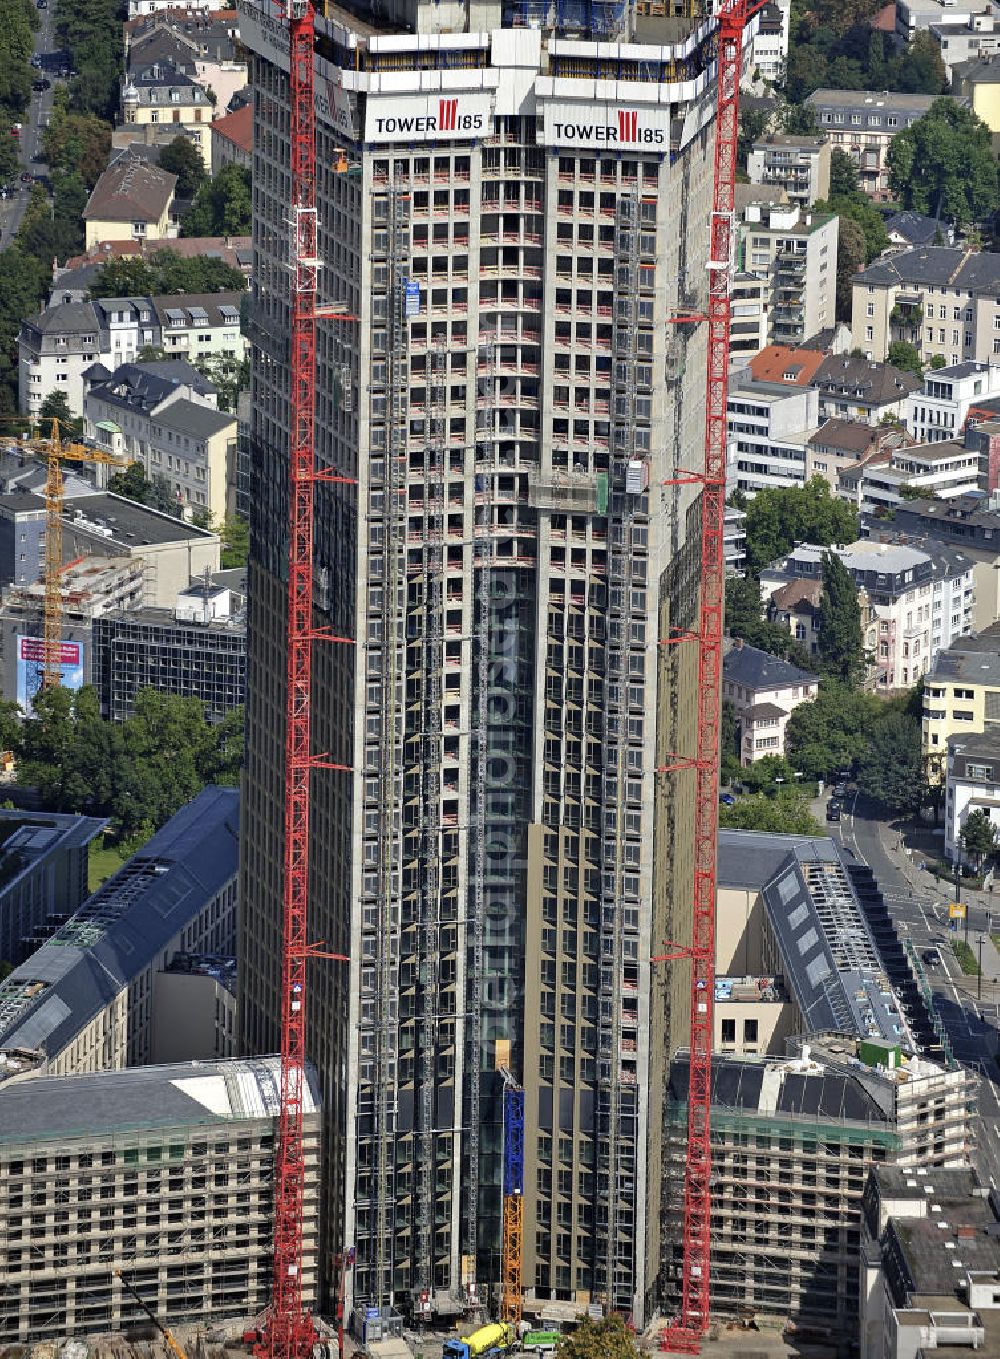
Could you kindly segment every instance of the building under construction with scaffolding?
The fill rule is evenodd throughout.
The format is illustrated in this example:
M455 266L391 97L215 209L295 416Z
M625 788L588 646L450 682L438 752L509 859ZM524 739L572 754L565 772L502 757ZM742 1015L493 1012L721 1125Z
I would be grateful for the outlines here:
M314 749L351 772L313 772L311 934L351 962L317 961L310 975L308 1052L319 1071L325 1117L324 1279L336 1288L338 1256L353 1247L344 1285L348 1313L390 1307L424 1320L474 1313L501 1278L501 1068L525 1088L523 1280L526 1312L574 1315L589 1302L644 1320L653 1310L659 1257L663 1101L668 1050L686 1040L690 998L688 964L649 965L663 938L691 938L693 774L656 772L694 753L696 648L661 644L695 623L698 578L697 504L704 437L705 336L676 316L704 306L713 149L712 26L688 3L646 5L642 18L619 0L550 4L464 0L393 0L380 6L327 7L316 19L317 167L321 308L342 304L351 320L319 320L315 453L320 469L358 484L318 484L315 509L316 626L355 644L316 640L311 672ZM269 0L240 5L240 36L251 53L254 106L254 250L251 540L241 999L244 1050L270 1052L277 1046L282 865L289 376L289 101L286 27Z
M712 1124L711 1304L713 1316L786 1322L846 1338L857 1325L861 1199L869 1167L882 1163L911 1167L957 1167L968 1163L975 1079L937 1044L914 987L899 986L888 971L886 946L875 941L858 887L860 869L844 860L842 849L830 839L725 830L719 837L717 971L780 979L781 991L748 1008L755 1046L738 1029L744 1007L735 1001L717 1004L722 1024L732 1016L713 1057ZM669 1156L680 1171L685 1156L689 1070L685 1053L671 1063L666 1119ZM663 1217L671 1225L664 1270L668 1299L679 1275L678 1175L666 1178ZM791 1007L790 1025L775 1022Z

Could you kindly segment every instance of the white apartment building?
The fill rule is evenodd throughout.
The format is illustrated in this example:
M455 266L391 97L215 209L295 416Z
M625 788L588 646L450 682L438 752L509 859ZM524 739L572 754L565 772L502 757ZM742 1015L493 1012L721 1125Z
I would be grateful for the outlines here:
M776 85L782 80L788 53L791 0L771 0L759 14L753 36L750 64L753 72L761 81Z
M1000 736L994 726L983 732L949 737L945 777L946 790L944 811L945 855L951 861L978 866L962 845L961 832L969 813L975 810L982 811L1000 831Z
M908 433L920 444L954 440L961 436L970 407L980 398L984 399L1000 394L1000 363L970 361L949 367L928 370L925 374L923 389L906 397L903 409L903 419Z
M784 755L785 730L792 712L802 703L812 700L817 694L819 681L816 675L737 639L724 656L722 688L723 698L733 705L736 718L740 761L745 767L768 755Z
M667 324L678 305L704 306L713 160L714 23L644 15L639 40L626 5L595 3L563 33L557 13L530 0L391 0L315 14L320 301L344 303L358 324L319 325L316 444L320 465L358 484L318 486L316 513L317 620L358 645L318 650L312 676L316 741L353 772L316 780L315 934L351 957L347 966L315 969L308 1020L327 1116L324 1262L353 1243L346 1310L394 1308L423 1320L457 1318L487 1294L499 1261L501 1168L495 1114L504 1064L525 1087L524 1285L529 1316L597 1301L643 1325L658 1304L662 1186L659 1150L667 1043L684 1043L690 991L681 967L665 984L650 965L648 941L690 931L690 785L656 776L657 751L694 727L693 660L663 661L662 620L693 620L698 581L693 537L698 487L665 484L703 461L705 332ZM240 4L240 37L252 54L255 291L248 323L252 354L247 802L240 968L242 1050L272 1052L277 1025L282 807L289 357L287 28L271 0ZM671 855L652 855L655 825L670 837ZM343 154L356 174L332 169Z
M727 489L729 493L738 488L751 498L759 491L767 488L800 485L806 482L810 438L819 426L819 392L813 387L787 389L773 384L754 382L741 375L736 378L729 392L727 408Z
M827 549L803 543L760 573L762 599L769 601L775 592L794 580L820 580L826 551L836 554L850 573L870 608L869 649L874 652L874 684L877 692L911 687L929 668L934 657L956 638L971 631L974 592L973 563L951 547L936 546L933 551L918 549L907 544L863 541Z
M802 211L797 204L790 205L749 202L745 207L739 235L741 269L771 280L768 334L772 343L793 346L835 324L836 265L839 219L828 214L820 215Z
M775 134L753 143L748 156L747 172L750 183L778 187L804 212L817 200L829 198L831 146L824 137L783 134Z
M974 431L968 431L964 440L955 439L897 448L884 461L876 457L863 467L859 491L861 512L868 515L893 510L911 497L905 494L906 490L932 494L940 499L958 498L981 490L984 486L981 440Z
M896 0L896 35L907 44L919 32L926 30L960 30L969 28L977 17L992 21L997 16L997 8L993 0Z
M157 315L164 355L169 358L181 357L189 360L222 358L240 362L246 353L246 342L240 327L241 301L246 294L231 291L209 294L153 297L151 301Z
M991 57L1000 51L1000 31L994 11L960 16L964 21L957 24L949 22L938 22L931 24L929 31L940 45L942 58L949 81L953 76L955 67L965 62Z
M59 303L22 322L18 338L19 366L19 408L26 414L37 415L46 396L55 390L64 393L74 416L83 414L83 372L97 361L111 367L134 361L142 347L160 344L160 321L150 298L131 298Z

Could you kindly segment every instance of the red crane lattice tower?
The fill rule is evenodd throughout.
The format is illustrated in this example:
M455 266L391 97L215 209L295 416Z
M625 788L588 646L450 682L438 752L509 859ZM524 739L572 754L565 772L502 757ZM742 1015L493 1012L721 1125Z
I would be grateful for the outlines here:
M316 1336L312 1318L303 1304L302 1277L303 1254L305 1039L306 970L309 957L333 957L308 943L310 776L314 768L345 769L311 753L311 692L312 642L318 638L345 642L313 627L313 534L314 492L317 482L349 481L316 469L314 450L316 333L317 315L337 312L334 308L317 308L318 270L318 223L315 188L314 31L313 11L309 0L288 0L291 204L289 224L290 272L289 530L282 944L279 1004L281 1020L281 1090L275 1173L274 1259L272 1297L257 1350L262 1359L309 1359Z
M701 484L701 588L698 628L692 639L698 643L697 733L695 758L681 763L695 768L696 786L692 939L690 945L672 956L691 958L689 1096L684 1198L682 1292L680 1317L661 1333L661 1350L696 1354L709 1323L710 1291L711 1152L710 1130L721 698L722 643L725 599L724 534L727 407L731 309L730 294L743 37L748 18L760 5L748 6L747 0L725 0L718 11L717 108L707 316L708 342L704 468L694 480Z

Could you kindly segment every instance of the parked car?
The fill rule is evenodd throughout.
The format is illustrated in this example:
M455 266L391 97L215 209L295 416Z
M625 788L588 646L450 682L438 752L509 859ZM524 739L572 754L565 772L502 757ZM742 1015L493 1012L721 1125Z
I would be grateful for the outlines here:
M838 782L833 789L833 794L837 799L842 799L846 796L847 790L846 784L843 782Z
M24 170L20 177L22 184L31 184L34 178L30 172Z
M826 820L829 822L838 822L841 820L842 812L841 802L832 799L828 804L826 812Z
M936 949L925 949L921 955L922 961L929 966L938 966L942 963L940 955Z
M735 805L736 799L731 793L721 793L719 796L719 803L726 806L731 806Z

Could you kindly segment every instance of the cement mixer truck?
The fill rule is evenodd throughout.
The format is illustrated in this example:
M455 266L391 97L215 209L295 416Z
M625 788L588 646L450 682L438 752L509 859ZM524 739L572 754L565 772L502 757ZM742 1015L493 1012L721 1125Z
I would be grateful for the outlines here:
M513 1326L506 1323L491 1323L462 1338L448 1341L444 1344L442 1359L499 1359L512 1353L517 1347L517 1335Z

